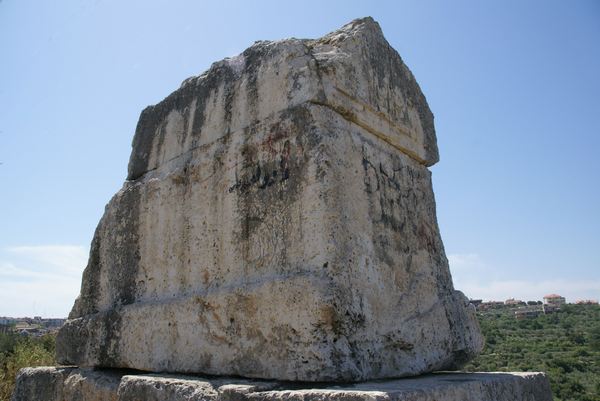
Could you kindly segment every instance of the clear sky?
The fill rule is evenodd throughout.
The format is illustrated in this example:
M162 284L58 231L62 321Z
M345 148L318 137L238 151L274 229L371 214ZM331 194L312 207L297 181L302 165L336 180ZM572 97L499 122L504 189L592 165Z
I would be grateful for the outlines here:
M553 291L569 299L600 298L600 1L305 1L237 2L215 1L48 1L0 0L0 283L0 315L66 316L77 294L92 235L107 202L123 183L134 130L141 109L164 98L189 76L201 74L214 61L238 54L256 40L322 36L355 18L371 15L379 22L387 38L416 76L435 116L441 161L432 168L439 222L456 287L474 298L503 300L510 297L536 300Z

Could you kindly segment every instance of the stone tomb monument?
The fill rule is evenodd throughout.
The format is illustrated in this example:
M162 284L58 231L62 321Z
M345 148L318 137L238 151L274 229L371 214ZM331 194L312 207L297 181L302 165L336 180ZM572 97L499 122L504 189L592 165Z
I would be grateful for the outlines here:
M350 398L530 400L551 399L544 374L450 374L315 390L307 382L352 382L408 376L458 368L481 350L484 343L472 308L463 294L454 290L437 223L429 167L439 160L432 114L413 75L385 39L377 23L367 18L354 21L318 40L259 41L238 56L215 63L205 74L190 78L163 101L142 111L135 135L126 183L108 204L94 236L79 298L57 339L58 363L80 367L25 369L20 374L14 400L31 400L40 392L54 395L42 399L69 399L168 400L247 398ZM244 380L172 376L163 372L250 378ZM97 368L118 368L164 373L146 374ZM277 381L305 382L295 386Z
M438 160L432 113L414 78L371 19L356 21L321 39L258 42L238 56L214 64L204 75L189 79L164 101L143 111L134 137L127 182L107 207L94 238L80 296L58 338L59 363L159 371L190 372L299 381L351 381L411 375L455 367L475 355L484 344L467 299L453 288L436 219L429 167Z

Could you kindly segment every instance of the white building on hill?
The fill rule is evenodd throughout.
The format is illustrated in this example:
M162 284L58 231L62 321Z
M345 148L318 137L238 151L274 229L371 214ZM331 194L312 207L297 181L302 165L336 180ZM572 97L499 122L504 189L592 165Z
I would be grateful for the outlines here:
M557 294L551 294L544 296L544 304L556 305L557 306L563 305L567 302L566 301L565 297L563 297Z

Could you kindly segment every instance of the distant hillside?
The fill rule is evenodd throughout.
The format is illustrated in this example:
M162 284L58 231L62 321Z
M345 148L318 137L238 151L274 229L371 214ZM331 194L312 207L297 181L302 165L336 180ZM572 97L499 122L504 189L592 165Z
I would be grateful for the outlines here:
M477 313L487 343L483 353L464 369L471 371L543 371L549 374L555 401L600 401L600 305L564 305L559 312L523 320L515 320L514 309L509 307Z

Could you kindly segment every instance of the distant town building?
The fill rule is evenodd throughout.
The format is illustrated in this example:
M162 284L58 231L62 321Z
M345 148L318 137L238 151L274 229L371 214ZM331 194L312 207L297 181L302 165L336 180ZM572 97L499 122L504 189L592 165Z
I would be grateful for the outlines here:
M525 304L523 301L514 299L515 298L509 298L511 299L507 299L504 303L505 305L512 306L521 305Z
M532 305L524 306L517 308L514 312L515 318L518 320L528 319L531 318L535 318L543 314L548 314L556 312L560 310L560 306L551 304L538 305Z
M577 300L575 303L579 305L597 305L599 304L598 300L591 300L587 299L589 300Z
M492 309L496 309L504 307L504 302L500 301L490 301L486 302L482 302L477 308L477 309L482 311Z
M557 294L549 294L545 296L544 297L544 302L545 304L561 306L559 305L563 305L567 302L566 301L565 297L563 297Z
M17 319L9 317L0 317L0 325L11 325L16 323L17 321Z
M482 300L480 299L470 299L469 302L471 304L476 308L480 307L479 306L482 302Z
M41 336L45 334L55 332L65 323L66 319L64 318L43 318L40 316L36 316L32 318L28 317L13 318L11 317L0 317L0 333L8 333L12 332L20 334L24 336Z
M66 318L48 318L42 320L42 323L45 327L50 328L59 328L66 322Z
M527 307L523 307L518 309L514 312L516 320L522 320L530 318L534 318L544 313L544 309L543 311L539 306L531 306Z
M542 306L544 314L548 314L553 313L559 310L560 310L560 305L552 304L545 304Z

